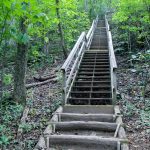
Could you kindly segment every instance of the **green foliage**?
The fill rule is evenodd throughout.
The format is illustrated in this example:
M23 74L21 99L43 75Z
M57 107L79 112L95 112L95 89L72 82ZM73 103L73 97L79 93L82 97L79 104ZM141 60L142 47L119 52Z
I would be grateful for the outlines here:
M27 123L22 123L24 124L20 124L19 127L20 128L22 129L24 133L29 132L32 130L32 125Z
M122 41L127 41L128 45L127 49L131 51L133 48L134 46L134 50L136 48L143 48L143 47L147 48L150 46L149 41L150 43L150 33L149 29L150 21L149 9L150 1L148 0L134 0L130 1L122 0L114 0L112 6L114 8L113 21L116 25L118 28L119 33L121 36L126 34L127 35L125 39L122 39ZM120 42L119 39L118 37L118 42Z
M5 149L7 145L9 145L11 140L12 140L14 135L13 134L12 132L14 127L16 126L17 128L17 125L21 116L23 110L23 106L13 103L9 103L8 101L3 101L5 102L2 102L0 109L0 117L1 115L0 120L1 124L0 125L0 148L4 148Z
M9 137L8 137L4 135L0 136L0 145L8 145L9 143Z
M136 108L134 104L127 102L126 103L124 106L124 110L126 111L122 112L125 114L123 115L129 117L133 116L136 110Z
M5 85L9 85L12 81L12 74L5 74L4 77L3 82Z

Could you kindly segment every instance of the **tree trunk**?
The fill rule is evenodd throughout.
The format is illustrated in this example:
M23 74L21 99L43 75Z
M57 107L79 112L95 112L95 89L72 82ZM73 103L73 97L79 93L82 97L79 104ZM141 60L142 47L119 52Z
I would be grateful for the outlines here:
M4 77L4 71L5 73L4 69L5 71L4 65L8 64L7 63L6 57L7 47L7 41L6 40L4 41L5 43L4 47L1 47L5 50L2 52L1 61L0 67L1 69L1 79L0 77L1 82L1 86L0 91L1 89L0 94L0 100L4 99L3 98L3 94L5 89L4 85L5 86L3 81Z
M85 11L88 12L88 0L84 0L85 5L84 3L85 7Z
M61 19L59 9L59 0L56 0L56 4L57 8L56 6L56 12L58 20L59 20L58 27L59 32L61 40L61 45L63 52L65 58L67 58L67 50L65 46L64 34L61 22Z
M16 102L25 106L26 104L26 95L25 78L27 62L27 44L26 44L22 42L18 42L17 46L17 50L15 63L14 82L14 89L13 93L14 99ZM20 25L20 31L22 34L23 36L26 32L26 28L25 23L24 25L25 19L23 18L21 18Z

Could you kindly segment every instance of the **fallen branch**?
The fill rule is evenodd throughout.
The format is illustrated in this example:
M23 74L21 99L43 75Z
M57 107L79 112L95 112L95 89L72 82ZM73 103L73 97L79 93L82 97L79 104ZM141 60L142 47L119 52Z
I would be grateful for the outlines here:
M41 82L51 79L56 78L56 75L52 75L50 76L45 76L41 77L43 76L34 77L34 80L37 81Z
M53 79L46 80L46 81L34 83L28 84L26 85L26 89L32 88L33 87L42 85L46 84L50 82L57 82L58 79L57 78L53 78Z

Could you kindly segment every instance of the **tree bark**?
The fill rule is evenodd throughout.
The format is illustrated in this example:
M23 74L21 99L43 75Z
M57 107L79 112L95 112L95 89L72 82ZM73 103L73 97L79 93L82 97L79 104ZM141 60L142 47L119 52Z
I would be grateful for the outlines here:
M59 20L58 27L59 32L61 40L61 45L63 52L65 58L67 58L67 50L65 46L64 34L61 22L61 20L59 8L59 0L56 0L56 12L58 20Z
M22 42L18 42L17 47L17 51L15 60L14 77L14 88L13 95L14 99L16 102L25 106L26 104L26 95L25 78L26 73L27 59L27 44L26 44ZM26 28L25 23L24 25L25 19L23 18L21 18L20 23L20 28L19 26L21 34L24 35L26 32Z

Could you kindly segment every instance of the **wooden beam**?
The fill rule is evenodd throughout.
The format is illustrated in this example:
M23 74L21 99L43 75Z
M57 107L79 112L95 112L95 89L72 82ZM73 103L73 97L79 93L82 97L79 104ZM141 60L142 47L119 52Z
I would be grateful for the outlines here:
M87 114L73 113L61 113L57 115L60 115L61 121L65 120L66 122L67 120L74 121L93 121L108 122L113 122L113 118L114 118L113 114Z
M114 106L112 105L94 105L96 106L92 105L65 105L63 109L63 112L66 113L79 113L88 114L86 113L94 114L101 113L110 114L114 114Z
M108 131L108 132L110 131L115 132L116 128L117 128L117 124L115 123L100 122L94 121L72 121L68 122L51 122L52 125L56 125L55 126L56 131L60 130L64 131L62 130L83 130L81 129L88 130L95 130L104 131Z
M70 144L76 145L80 145L84 144L84 146L89 145L94 146L99 145L101 147L105 146L106 150L108 147L112 147L113 150L115 147L115 150L117 149L117 142L119 141L121 143L126 143L129 141L126 139L110 138L106 138L98 136L89 136L71 135L50 135L46 137L49 139L49 145L57 144L59 145L63 144L68 145L66 144L72 145Z

